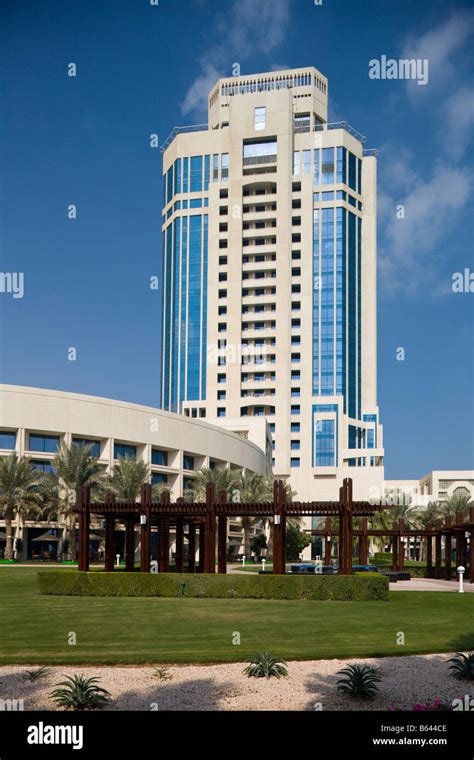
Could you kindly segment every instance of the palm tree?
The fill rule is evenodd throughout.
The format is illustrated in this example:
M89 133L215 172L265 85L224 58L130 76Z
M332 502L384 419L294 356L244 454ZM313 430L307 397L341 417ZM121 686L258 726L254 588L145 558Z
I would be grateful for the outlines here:
M118 500L136 502L139 498L142 485L148 482L150 478L149 465L141 459L136 459L133 457L120 458L114 468L112 476L108 478L107 483Z
M104 478L103 471L96 458L91 455L92 445L84 446L76 444L67 445L63 443L52 461L53 473L49 481L51 488L52 504L64 518L66 525L68 548L68 560L74 559L75 537L74 533L75 527L75 509L79 490L84 486L88 486L97 491L103 488Z
M237 485L237 489L240 494L240 501L245 502L263 502L272 501L273 497L273 480L263 475L254 473L242 472ZM250 517L242 517L242 525L244 533L244 555L249 557L251 532L261 522L260 518ZM271 557L273 553L273 518L266 518L263 522L264 531L268 534L267 541L267 556ZM296 494L292 489L289 483L285 481L284 487L286 499L289 503ZM300 527L302 522L302 518L295 517L287 518L287 526Z
M232 491L237 487L238 477L238 473L230 468L217 468L219 467L209 468L203 467L198 471L191 487L186 494L187 497L194 500L205 499L206 493L206 487L208 483L215 483L217 493L224 491L231 495Z
M442 517L442 510L438 502L434 502L430 501L426 507L419 507L414 516L415 527L426 530L430 524L433 525L438 518ZM424 542L422 543L420 554L420 558L421 560L425 559L425 551ZM429 537L427 541L431 540Z
M12 523L17 514L25 514L33 509L38 503L38 491L41 478L41 474L33 466L29 461L23 458L18 458L16 452L6 457L0 459L0 512L5 521L6 537L5 559L13 560Z
M248 502L263 502L271 500L272 496L272 487L270 481L264 475L243 471L239 475L236 485L236 490L238 493L238 501L243 503ZM250 547L251 533L259 521L258 518L247 516L241 516L241 523L243 531L244 543L244 553L245 557L250 557L251 551Z
M417 508L411 504L411 497L408 502L400 505L395 505L390 509L385 510L375 513L373 520L373 527L378 530L391 530L393 526L393 522L402 519L409 530L417 527ZM392 545L392 537L387 535L387 540L383 537L374 537L373 542L382 549L388 542L389 551L391 551Z
M448 498L441 504L443 516L448 516L455 518L457 513L461 512L466 519L469 514L469 509L472 504L470 495L466 493L467 494L455 494Z

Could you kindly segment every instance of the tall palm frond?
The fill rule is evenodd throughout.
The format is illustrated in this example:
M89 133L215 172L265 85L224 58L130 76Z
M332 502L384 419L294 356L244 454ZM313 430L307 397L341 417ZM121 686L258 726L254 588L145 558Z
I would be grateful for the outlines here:
M16 452L6 457L0 458L0 513L5 521L6 540L5 559L13 559L12 522L17 515L25 516L38 508L39 500L38 494L41 475L28 460L18 457Z

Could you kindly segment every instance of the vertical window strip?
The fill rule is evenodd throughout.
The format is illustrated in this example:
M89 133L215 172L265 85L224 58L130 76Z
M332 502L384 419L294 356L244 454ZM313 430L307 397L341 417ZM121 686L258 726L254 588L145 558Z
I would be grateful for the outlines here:
M178 411L182 414L182 402L186 399L185 394L185 388L187 347L186 336L188 293L187 271L188 265L188 217L182 217L182 223L181 246L181 300L180 307L181 311L180 324L180 380L179 407Z

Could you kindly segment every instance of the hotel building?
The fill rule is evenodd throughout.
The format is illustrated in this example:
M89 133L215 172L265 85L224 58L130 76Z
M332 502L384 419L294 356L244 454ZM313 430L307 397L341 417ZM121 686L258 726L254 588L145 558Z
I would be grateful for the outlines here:
M364 149L365 138L345 123L327 123L328 82L314 67L218 80L208 96L208 124L175 129L162 147L164 191L163 226L164 256L163 289L164 293L161 404L165 410L207 420L231 429L248 425L257 416L267 420L272 436L274 475L288 479L300 499L336 499L344 476L353 477L356 499L383 493L384 465L383 433L377 404L376 283L377 160L375 151Z

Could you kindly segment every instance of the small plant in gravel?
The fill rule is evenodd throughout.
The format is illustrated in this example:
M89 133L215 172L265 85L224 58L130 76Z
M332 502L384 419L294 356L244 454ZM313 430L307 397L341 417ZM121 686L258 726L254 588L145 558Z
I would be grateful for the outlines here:
M343 676L337 682L337 688L341 691L355 698L368 699L373 699L378 691L377 683L382 680L381 676L373 666L356 664L350 665L338 671L337 675Z
M56 687L60 687L51 692L50 697L58 706L67 709L72 709L77 711L98 709L103 706L110 696L109 692L98 685L99 678L86 678L82 675L75 674L73 677L65 676L66 680L57 684Z
M428 711L453 711L453 703L444 702L440 699L436 699L432 701L428 701L426 704L420 703L415 704L412 708L396 708L392 707L388 708L388 711L393 712Z
M455 657L447 661L453 664L449 666L453 676L457 678L468 680L474 680L474 651L466 655L462 653L457 653Z
M271 655L267 650L251 658L250 663L243 671L248 677L264 678L277 677L275 678L287 677L288 671L285 662L279 658Z
M453 711L453 705L445 702L439 699L435 699L433 702L429 702L425 704L416 703L413 707L413 711Z
M166 668L155 668L152 675L160 680L165 680L163 681L171 680L172 676L168 669Z
M33 682L38 680L44 677L49 674L50 670L45 666L32 670L26 671L23 675L24 679Z

